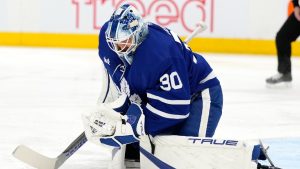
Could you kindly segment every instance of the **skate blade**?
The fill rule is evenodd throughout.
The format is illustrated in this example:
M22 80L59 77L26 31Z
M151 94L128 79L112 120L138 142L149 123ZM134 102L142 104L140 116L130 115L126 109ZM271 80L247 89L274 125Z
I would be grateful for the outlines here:
M266 86L267 88L274 89L285 89L292 88L292 83L290 82L282 82L275 84L271 84L267 83Z

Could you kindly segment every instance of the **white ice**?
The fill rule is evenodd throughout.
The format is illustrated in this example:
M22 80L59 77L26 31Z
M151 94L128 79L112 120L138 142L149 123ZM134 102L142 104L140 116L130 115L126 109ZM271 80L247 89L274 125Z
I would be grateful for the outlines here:
M0 168L11 169L31 169L27 165L15 159L11 154L15 147L20 144L24 144L48 156L54 157L64 150L83 130L80 115L94 107L100 91L102 73L103 69L96 50L61 49L0 47ZM216 133L215 137L224 138L252 139L261 138L272 145L270 149L276 150L274 154L274 163L279 162L284 169L293 169L300 168L300 58L293 58L292 62L293 68L293 84L292 88L271 89L266 87L264 79L276 73L276 57L251 55L215 54L204 53L205 57L213 67L223 86L224 98L224 108L223 115ZM108 152L88 142L61 167L67 169L92 169L105 168L108 157Z

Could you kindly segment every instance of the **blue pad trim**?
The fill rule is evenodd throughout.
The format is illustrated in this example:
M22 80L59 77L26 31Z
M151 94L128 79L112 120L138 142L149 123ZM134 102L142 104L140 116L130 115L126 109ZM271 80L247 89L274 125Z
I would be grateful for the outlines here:
M121 143L122 144L127 144L132 143L140 141L138 140L132 135L128 135L126 136L115 136L115 139Z
M105 144L111 146L120 148L120 144L115 141L111 138L100 138L100 142L103 144Z

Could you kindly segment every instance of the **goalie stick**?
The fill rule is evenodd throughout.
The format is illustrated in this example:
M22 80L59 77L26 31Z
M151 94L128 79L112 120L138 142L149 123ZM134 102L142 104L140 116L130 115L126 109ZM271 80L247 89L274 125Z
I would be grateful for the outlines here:
M186 43L190 42L196 35L206 30L207 28L206 24L202 22L201 22L197 28L183 41Z
M55 158L50 158L43 155L35 151L24 145L19 145L13 152L14 157L32 166L33 167L40 169L57 169L84 144L88 141L87 140L84 131L80 136L75 139L62 153Z
M55 158L51 158L43 155L35 151L24 145L20 145L12 152L13 156L21 161L22 161L33 167L40 169L56 169L60 167L63 163L77 151L81 146L87 142L87 139L85 135L85 132L82 132L63 152L56 157ZM187 43L199 33L204 31L207 27L204 23L200 23L198 27L183 41ZM109 80L109 75L108 77L108 82Z

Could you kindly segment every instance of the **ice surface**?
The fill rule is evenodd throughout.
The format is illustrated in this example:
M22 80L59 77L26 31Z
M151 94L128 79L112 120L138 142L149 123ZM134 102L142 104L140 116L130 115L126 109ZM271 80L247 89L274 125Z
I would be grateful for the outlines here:
M64 150L83 130L80 114L93 108L100 92L102 69L96 50L61 49L41 48L26 48L0 47L0 152L0 160L1 168L10 169L29 169L32 168L15 159L11 154L15 147L20 144L24 144L47 156L54 157ZM224 108L223 115L216 133L215 137L223 138L250 139L262 138L266 144L271 145L270 154L275 164L285 169L300 169L300 58L293 58L293 87L286 89L266 89L265 78L276 73L276 56L262 56L219 54L204 54L205 58L209 61L222 84L224 95ZM109 159L109 152L98 147L91 143L86 144L61 167L67 169L94 169L103 168L107 165L105 161Z

